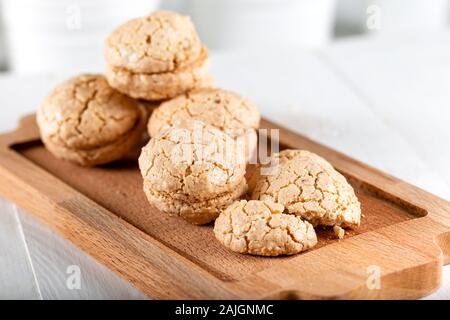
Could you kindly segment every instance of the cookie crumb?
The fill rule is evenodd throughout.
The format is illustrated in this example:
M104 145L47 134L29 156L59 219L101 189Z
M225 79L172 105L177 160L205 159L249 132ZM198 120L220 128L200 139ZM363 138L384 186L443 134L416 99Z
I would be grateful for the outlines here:
M345 230L339 226L338 225L334 225L333 228L333 230L338 239L343 239L345 234Z

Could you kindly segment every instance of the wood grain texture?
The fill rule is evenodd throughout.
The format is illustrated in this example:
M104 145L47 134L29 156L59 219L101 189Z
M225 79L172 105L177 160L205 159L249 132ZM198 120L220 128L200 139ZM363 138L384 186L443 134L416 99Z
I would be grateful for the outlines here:
M61 237L20 209L18 209L18 213L24 232L26 243L29 249L30 254L35 272L36 279L39 285L42 298L46 300L62 299L67 300L110 299L145 299L146 296L119 277L109 269L81 251L71 243ZM76 266L80 268L81 281L80 282L80 288L74 288L70 289L67 285L67 280L71 274L67 272L70 266Z
M1 267L0 278L0 299L42 299L40 289L36 280L32 264L31 262L18 218L13 206L0 197L0 263Z
M308 149L325 157L350 179L362 201L364 217L362 228L342 241L330 240L327 233L320 234L320 244L316 249L300 255L278 259L243 256L226 251L214 241L210 226L202 227L191 226L164 216L147 205L139 189L140 179L134 167L127 162L94 169L85 169L82 173L69 164L54 160L39 144L33 117L28 119L17 132L0 138L2 147L0 159L1 192L22 206L35 216L154 298L369 298L415 298L425 295L438 287L443 262L449 262L449 230L450 223L449 204L445 201L287 130L280 129L281 144L285 147ZM383 284L379 290L369 290L366 284L368 266L380 266ZM264 120L263 127L274 128L279 127ZM8 183L16 186L15 192L5 187ZM12 144L16 151L9 149Z
M440 37L426 35L426 42L413 36L406 45L411 47L413 42L417 43L412 54L410 49L403 51L400 62L393 63L388 69L383 67L383 62L398 58L382 48L387 46L397 51L407 42L397 38L389 44L370 44L375 38L369 40L355 39L335 44L323 51L327 56L327 61L317 57L317 52L308 52L300 50L268 50L263 53L231 52L224 53L216 52L211 53L211 68L219 86L241 93L257 103L263 115L293 130L389 173L446 199L450 199L450 192L443 179L443 171L448 169L449 155L442 147L441 134L449 135L450 131L434 130L434 125L412 125L418 123L445 122L446 118L442 116L440 110L447 105L449 91L445 88L448 71L448 49L450 45L448 32ZM0 76L0 91L9 93L0 97L4 111L0 120L0 131L13 130L20 115L34 111L36 105L55 84L72 75L28 76L6 75ZM450 266L445 266L440 290L427 298L450 298ZM368 105L365 93L376 92L378 103ZM404 112L397 112L396 104L406 102ZM425 151L421 141L416 138L420 135L428 139ZM383 101L384 90L389 90L390 99ZM236 78L236 66L245 66ZM427 162L429 155L441 164ZM10 245L18 249L24 247L11 241ZM353 84L348 85L348 80L359 85L356 92ZM390 85L385 86L385 77L389 77ZM366 53L371 56L366 62L363 57ZM383 81L377 81L379 69ZM359 77L349 77L346 70ZM411 130L398 131L397 126ZM18 284L23 282L17 279L10 279ZM397 73L397 63L402 71ZM416 74L409 80L410 73ZM361 72L353 69L361 67Z

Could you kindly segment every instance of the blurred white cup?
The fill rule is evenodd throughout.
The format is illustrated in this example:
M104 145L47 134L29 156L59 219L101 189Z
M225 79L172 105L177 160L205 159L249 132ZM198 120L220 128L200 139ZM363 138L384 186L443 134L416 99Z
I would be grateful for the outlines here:
M324 46L331 39L334 23L335 0L212 0L185 0L184 9L186 13L191 15L202 40L212 49L261 47L274 46L290 46L294 45L312 47Z
M104 70L103 47L106 36L118 25L131 18L144 15L158 7L159 0L62 0L3 0L3 15L8 53L8 60L11 71L19 73L78 72L97 72Z
M366 25L367 14L366 11L368 5L365 0L338 0L336 11L336 35L349 35L357 33L361 33L367 30Z
M186 14L186 5L188 1L184 0L164 0L160 2L160 7L162 10L166 10L175 11L184 14Z
M366 18L364 22L366 30L383 34L390 33L413 32L426 32L440 30L448 26L449 0L365 0L366 6Z

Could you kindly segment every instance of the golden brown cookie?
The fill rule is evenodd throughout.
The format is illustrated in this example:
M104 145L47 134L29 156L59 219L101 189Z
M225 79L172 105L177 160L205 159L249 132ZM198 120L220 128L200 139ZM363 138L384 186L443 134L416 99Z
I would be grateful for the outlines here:
M143 149L139 161L141 173L144 179L154 191L170 194L174 197L183 198L187 196L198 199L207 199L218 194L232 190L241 183L245 173L245 163L242 159L242 151L238 150L235 141L219 130L198 121L190 121L179 127L170 128L153 137Z
M203 47L197 34L194 26L189 17L180 15L174 12L166 11L157 11L145 17L133 19L116 28L109 36L106 41L105 55L108 63L115 66L124 68L137 73L158 73L169 72L188 65L197 60L201 53Z
M108 163L123 157L135 146L139 143L145 130L145 124L147 120L147 109L137 101L118 92L110 87L102 75L81 75L68 80L55 88L46 98L37 112L37 120L40 130L42 140L49 151L59 158L71 161L86 166Z
M317 241L316 234L312 225L308 222L303 220L298 216L282 213L284 209L282 205L264 201L250 200L251 201L242 200L235 202L222 212L215 221L214 232L217 239L225 246L235 252L266 256L291 255L307 250L316 245Z
M150 100L158 100L170 98L194 88L210 85L212 81L207 70L207 51L200 41L190 18L173 12L165 11L157 11L148 16L131 20L115 29L106 40L105 57L108 65L106 75L109 83L118 90L135 98Z
M257 135L255 130L259 128L260 118L260 114L255 105L248 100L233 92L215 88L204 88L191 91L163 103L153 112L148 124L148 129L150 136L155 136L162 130L175 126L179 126L183 122L187 120L198 120L213 126L221 130L229 135L234 139L240 139L247 149L247 160L256 148L257 142Z
M140 170L144 180L145 190L150 202L163 211L172 214L178 214L184 217L188 215L183 213L195 209L197 215L206 215L206 217L195 217L199 221L210 221L218 215L218 208L222 208L227 204L241 196L245 191L242 185L246 185L244 176L246 167L243 150L239 149L235 141L222 131L198 121L188 121L181 126L167 129L151 139L147 146L143 148L139 161ZM212 219L210 213L211 209L214 213Z
M300 216L315 225L350 227L357 227L360 223L361 213L360 204L351 186L342 175L333 168L327 161L315 154L304 150L285 150L277 154L274 154L271 158L272 165L260 166L255 172L249 181L249 185L252 199L272 201L284 205L289 213Z

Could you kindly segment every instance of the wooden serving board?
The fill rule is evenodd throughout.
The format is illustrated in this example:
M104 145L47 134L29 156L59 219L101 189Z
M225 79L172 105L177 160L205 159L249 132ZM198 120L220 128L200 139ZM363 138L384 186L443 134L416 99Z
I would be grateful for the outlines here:
M57 159L48 153L40 141L34 115L23 119L15 132L0 136L0 194L8 198L153 298L221 299L300 298L418 298L435 290L440 284L442 265L450 262L450 203L413 186L267 121L262 121L262 128L280 129L280 148L307 149L328 159L352 184L362 204L363 217L360 229L347 233L344 240L336 240L329 230L318 230L319 244L311 250L294 256L273 258L242 255L229 251L215 240L211 226L194 226L178 218L162 214L148 204L142 190L142 182L136 160L138 153L130 154L129 159L109 165L93 168L82 168ZM378 271L381 277L378 285L376 278Z

